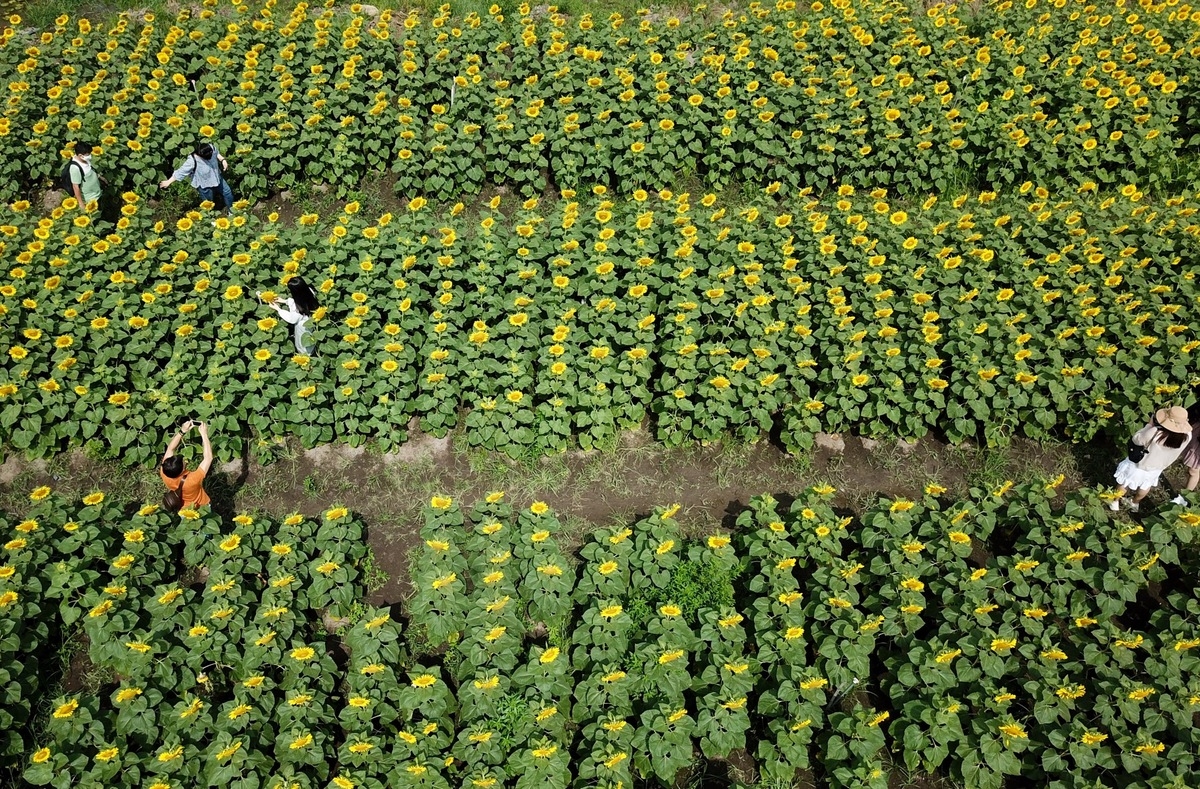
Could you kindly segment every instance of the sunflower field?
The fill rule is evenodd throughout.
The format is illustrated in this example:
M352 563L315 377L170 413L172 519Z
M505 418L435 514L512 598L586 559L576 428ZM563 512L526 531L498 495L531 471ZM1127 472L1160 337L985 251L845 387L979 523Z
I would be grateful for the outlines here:
M63 15L47 30L0 24L0 447L37 458L77 448L134 467L156 461L161 436L186 415L210 421L221 461L268 450L280 438L397 448L413 429L522 457L607 445L621 431L643 427L665 445L777 437L790 452L808 450L819 431L988 443L1118 435L1198 384L1200 212L1200 11L1180 0L997 0L968 6L888 0L821 0L596 16L506 3L482 14L205 0L173 14L127 13L103 23ZM588 535L577 551L547 504L513 507L499 491L471 505L434 495L417 525L408 600L387 610L366 605L367 526L343 505L313 516L163 511L93 493L75 502L38 487L26 513L0 514L0 775L56 789L384 789L608 789L677 784L704 762L751 763L762 780L881 789L901 770L991 789L1014 777L1051 789L1103 786L1178 789L1200 785L1199 511L1170 504L1136 522L1109 517L1099 490L1059 491L1063 478L948 497L932 483L921 500L879 499L854 516L834 509L832 487L754 499L731 530L689 535L675 521L678 505ZM316 181L344 195L372 178L394 184L399 208L377 217L354 201L288 221L241 201L229 217L201 209L161 221L148 202L165 170L203 138L219 143L239 194L257 198ZM115 224L65 204L38 212L38 196L79 140L99 141L95 163L117 187ZM263 305L299 274L316 286L322 305L309 322L312 355L295 354L289 326ZM98 687L74 689L47 673L62 643L84 644Z
M173 17L128 13L106 25L62 15L47 31L24 29L16 16L0 31L0 73L8 77L0 133L0 200L12 201L60 170L71 139L100 140L97 162L120 188L147 190L204 135L223 142L241 195L262 196L313 179L347 189L388 171L401 194L456 199L489 183L510 185L528 195L601 183L628 193L671 184L682 170L719 189L737 178L779 184L785 193L837 183L944 190L963 182L1005 187L1029 180L1059 189L1085 183L1167 185L1184 182L1200 146L1200 11L1179 0L1095 3L1084 0L999 0L975 9L937 2L919 13L899 0L783 0L720 12L703 4L684 13L568 17L552 6L453 16L448 5L426 18L417 12L364 14L362 6L246 4L205 1Z
M935 485L921 501L881 500L858 518L840 517L831 507L832 488L812 487L787 506L764 495L739 516L734 533L687 538L673 522L678 506L662 508L635 524L596 531L574 558L559 545L560 522L540 501L517 511L497 492L468 510L445 496L430 499L414 555L413 592L402 613L365 607L330 627L365 591L361 571L363 525L342 507L314 518L239 516L224 528L212 514L184 511L181 518L92 495L72 504L40 488L24 520L6 519L0 556L0 643L5 699L3 752L35 787L136 787L309 788L615 786L647 781L669 786L695 761L748 753L766 778L821 777L834 787L884 787L896 765L991 789L1015 774L1054 789L1104 784L1161 788L1195 786L1200 679L1196 547L1200 514L1172 507L1137 524L1108 518L1095 491L1059 496L1054 480L947 500ZM87 634L89 661L112 672L98 691L62 693L39 685L39 649L68 630Z
M906 201L844 185L824 197L718 209L715 196L640 192L618 205L601 188L552 202L495 198L469 220L459 204L439 214L415 197L399 215L366 218L353 202L333 216L302 215L294 225L238 213L231 219L194 211L171 225L152 221L137 194L127 192L118 225L99 232L87 217L62 208L39 218L24 201L0 208L0 255L11 263L0 284L0 441L40 457L78 446L133 464L153 461L157 443L141 440L198 411L223 436L222 459L239 457L244 443L295 434L308 446L337 440L402 444L412 421L438 436L462 423L470 444L517 455L589 447L645 422L665 445L735 436L752 441L776 427L788 448L808 447L815 432L855 429L864 435L918 437L933 429L951 438L1003 443L1013 434L1086 440L1102 429L1134 424L1193 380L1197 348L1195 259L1200 231L1194 194L1154 201L1132 184L1104 197L1091 184L1059 194L1027 183L1010 192ZM324 304L313 318L314 356L295 355L288 327L257 301L283 292L286 278L298 273L314 284Z

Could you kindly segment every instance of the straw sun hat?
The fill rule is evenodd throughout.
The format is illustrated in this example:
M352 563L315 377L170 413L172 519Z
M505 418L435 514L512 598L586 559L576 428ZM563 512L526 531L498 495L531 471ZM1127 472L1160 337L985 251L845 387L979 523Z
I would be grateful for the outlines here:
M1185 434L1191 431L1187 410L1178 406L1168 408L1164 408L1157 411L1155 415L1155 419L1159 426L1172 432Z

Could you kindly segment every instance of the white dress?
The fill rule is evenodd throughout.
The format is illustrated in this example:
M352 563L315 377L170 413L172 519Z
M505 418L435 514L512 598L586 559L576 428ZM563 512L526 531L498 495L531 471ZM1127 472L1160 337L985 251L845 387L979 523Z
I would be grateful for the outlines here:
M298 311L293 298L288 298L281 306L278 312L281 319L294 326L294 344L298 354L310 355L310 351L304 345L303 338L308 333L307 326L310 317Z
M1184 451L1191 437L1189 433L1183 444L1177 448L1167 447L1161 443L1158 428L1151 423L1136 433L1131 442L1146 449L1143 458L1136 463L1128 458L1121 461L1114 475L1117 484L1129 490L1148 490L1158 485L1162 471L1171 465Z

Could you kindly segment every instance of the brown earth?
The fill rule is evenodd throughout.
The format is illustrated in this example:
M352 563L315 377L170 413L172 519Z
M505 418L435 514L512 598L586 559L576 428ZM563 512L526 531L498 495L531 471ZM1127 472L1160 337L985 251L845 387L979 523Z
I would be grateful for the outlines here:
M660 506L681 504L677 520L689 535L730 528L753 496L769 492L784 502L813 484L828 483L837 488L836 506L859 512L880 496L919 498L925 485L934 481L949 489L949 495L966 495L972 487L989 488L1004 482L1066 475L1064 490L1103 482L1114 463L1102 447L1098 459L1068 445L1041 445L1019 439L1006 449L955 448L928 437L912 447L894 442L874 444L847 436L841 455L822 448L792 457L770 442L665 448L643 431L622 434L615 446L601 451L579 451L519 462L504 455L463 448L461 433L442 439L418 435L396 453L383 454L371 448L330 445L307 451L293 445L279 445L275 461L265 466L252 461L225 464L210 474L209 488L216 510L228 518L239 512L315 515L336 504L350 505L366 522L376 567L388 576L373 593L371 603L390 605L406 597L409 548L417 541L422 507L435 493L472 503L493 490L504 490L515 507L545 500L560 517L568 545L577 545L590 530L610 524L630 522ZM0 467L0 509L18 515L28 508L28 491L45 483L71 498L96 490L139 501L158 501L162 486L151 468L135 472L75 452L40 462L11 457Z
M74 636L74 641L66 646L69 657L65 662L64 672L61 678L63 690L68 693L77 693L88 689L91 683L89 679L94 672L95 668L89 657L90 640L86 633L80 632Z

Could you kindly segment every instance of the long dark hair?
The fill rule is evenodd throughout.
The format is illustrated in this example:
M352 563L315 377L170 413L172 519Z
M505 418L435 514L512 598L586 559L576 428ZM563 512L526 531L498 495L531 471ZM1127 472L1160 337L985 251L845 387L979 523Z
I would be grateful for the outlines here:
M1152 424L1157 428L1158 432L1153 441L1173 449L1181 447L1190 438L1189 434L1174 432L1164 427L1159 421L1156 414L1152 419Z
M1161 444L1172 449L1181 447L1189 438L1188 434L1178 433L1169 430L1161 426L1158 426L1159 434L1156 439Z
M209 143L199 143L194 153L205 160L211 160L213 153L213 146Z
M319 308L319 304L316 292L309 283L300 276L295 276L288 280L287 286L298 311L303 315L310 316Z

